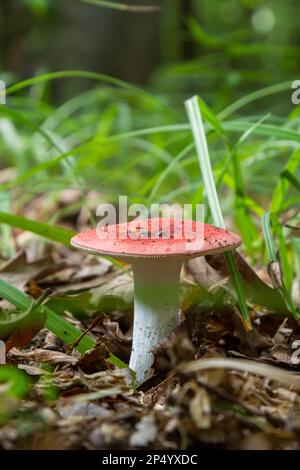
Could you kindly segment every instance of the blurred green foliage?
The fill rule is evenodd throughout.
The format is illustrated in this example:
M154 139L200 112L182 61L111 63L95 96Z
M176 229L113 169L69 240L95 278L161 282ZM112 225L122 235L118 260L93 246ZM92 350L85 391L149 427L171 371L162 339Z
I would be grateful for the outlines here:
M60 2L56 0L3 0L0 7L0 19L2 23L0 50L0 69L3 73L14 72L13 78L22 78L31 74L65 68L87 69L117 76L122 79L145 83L158 92L168 96L176 106L194 92L200 93L215 110L220 110L234 99L254 89L278 82L297 79L300 72L299 49L298 0L283 2L279 0L148 0L137 3L141 5L161 5L161 13L132 13L120 12L87 4L79 0ZM70 82L65 85L56 85L54 96L66 96ZM267 103L273 111L286 110L286 104L281 102L274 104L271 99ZM87 86L83 81L81 87L75 88L76 93ZM137 4L133 1L126 1L128 5Z
M7 106L0 106L0 169L10 169L10 175L1 186L0 212L20 213L41 195L46 194L47 204L36 216L51 224L64 221L74 226L79 211L85 214L87 224L95 224L95 208L101 201L117 203L119 195L127 195L130 202L163 202L196 203L205 201L205 192L183 104L184 99L196 93L200 95L215 179L224 214L242 235L245 252L253 262L267 261L266 248L262 235L261 220L266 211L282 216L292 226L298 224L299 200L299 107L291 103L291 83L300 76L298 47L299 35L297 20L298 1L224 0L166 0L142 4L162 4L161 13L144 14L113 11L74 0L66 3L13 0L9 3L5 0L0 7L1 12L16 20L14 27L0 32L7 42L1 43L3 77L13 86L8 88ZM274 230L273 236L286 240L284 260L286 283L290 291L299 253L295 239L298 232L284 225L282 233ZM2 254L12 254L10 232L1 228ZM70 204L60 204L66 190L75 189L79 194ZM70 69L65 72L51 73L58 69ZM74 63L77 69L71 71L69 65ZM24 12L23 19L15 13ZM22 78L35 77L19 83ZM275 245L279 251L282 243Z
M103 201L117 204L119 195L127 195L130 202L202 203L206 197L191 133L183 105L184 100L194 94L200 95L215 180L225 219L242 235L244 252L254 265L280 260L283 270L282 294L290 310L294 309L292 293L295 278L300 279L300 250L299 239L300 107L291 103L291 82L300 78L299 31L299 0L192 0L132 1L127 4L161 5L161 13L145 14L113 11L74 0L0 0L0 78L8 84L7 105L0 105L0 170L1 256L10 258L16 249L10 225L68 244L70 232L43 225L61 222L73 229L80 214L87 225L95 225L95 207ZM30 383L19 369L0 366L1 401L0 424L18 411L19 401L27 395ZM11 287L7 299L23 310L28 307L29 300ZM45 400L52 401L57 393L46 374L41 380ZM55 315L47 326L60 337L69 328ZM28 208L34 208L35 223L15 216L27 214ZM65 299L60 299L51 306L59 312L66 310ZM84 311L86 299L81 303L76 298L76 307ZM70 335L75 340L76 332L71 325ZM70 190L77 196L68 200ZM261 222L262 217L266 240L264 240ZM41 243L39 254L45 248Z

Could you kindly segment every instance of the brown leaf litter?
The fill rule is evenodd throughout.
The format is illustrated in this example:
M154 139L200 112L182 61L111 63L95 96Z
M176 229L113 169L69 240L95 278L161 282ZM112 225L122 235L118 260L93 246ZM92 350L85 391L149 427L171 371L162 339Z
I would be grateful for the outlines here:
M91 258L86 259L77 254L68 258L56 253L50 270L40 261L27 268L14 282L25 290L51 288L51 303L62 297L89 302L78 316L81 307L72 311L72 303L64 304L64 311L77 317L75 321L82 331L89 329L97 342L96 347L82 356L56 339L52 334L43 330L21 347L14 347L8 355L8 362L17 366L28 376L32 385L30 392L23 401L9 400L0 387L0 400L6 408L6 417L0 426L0 449L170 449L207 448L244 449L300 449L300 431L299 364L295 363L295 343L300 337L300 326L292 319L268 312L265 306L259 306L260 296L252 297L252 332L246 332L238 310L229 297L217 297L216 292L228 287L226 269L221 259L212 259L200 269L195 263L186 267L180 326L154 350L155 360L148 380L137 388L128 369L117 369L111 361L112 354L127 364L131 347L132 303L132 285L130 273ZM254 279L254 274L244 265L244 281L262 286L263 280ZM214 277L209 286L203 271L213 270ZM4 273L14 273L9 264L2 268ZM109 290L110 308L103 309ZM265 284L262 291L270 293L273 289ZM16 261L25 263L22 255Z

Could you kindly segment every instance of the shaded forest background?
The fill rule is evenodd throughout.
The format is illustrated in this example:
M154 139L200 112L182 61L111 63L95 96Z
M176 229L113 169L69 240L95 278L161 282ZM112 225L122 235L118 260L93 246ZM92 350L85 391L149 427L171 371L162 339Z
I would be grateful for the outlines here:
M6 105L0 107L0 340L5 340L9 367L0 367L0 449L96 449L161 448L300 449L299 382L299 363L293 360L300 333L299 319L300 267L300 108L291 101L291 82L300 79L299 28L299 0L118 0L133 5L160 5L160 12L140 13L113 10L102 6L115 0L0 0L0 79L8 84ZM220 206L227 227L239 234L243 242L231 278L223 257L194 258L184 267L180 292L182 325L156 348L152 376L137 389L127 368L131 348L134 288L130 268L71 249L70 238L76 233L96 225L97 207L104 202L118 206L120 194L128 196L128 203L206 204L205 222L215 222ZM199 97L192 110L200 109L204 120L209 153L195 113L190 114L192 128L201 136L202 148L197 154L183 101L196 93ZM215 181L217 198L212 190Z
M243 96L247 91L289 79L295 80L300 77L299 30L299 0L290 0L283 2L279 0L161 0L127 1L128 4L149 4L162 6L160 13L143 14L139 13L127 13L96 7L78 0L0 0L0 71L8 83L48 71L72 69L92 70L114 76L129 82L145 85L160 93L168 95L173 102L181 103L185 96L194 92L200 93L216 110L220 109L239 93ZM86 83L71 80L57 83L51 87L55 99L66 98L86 88Z

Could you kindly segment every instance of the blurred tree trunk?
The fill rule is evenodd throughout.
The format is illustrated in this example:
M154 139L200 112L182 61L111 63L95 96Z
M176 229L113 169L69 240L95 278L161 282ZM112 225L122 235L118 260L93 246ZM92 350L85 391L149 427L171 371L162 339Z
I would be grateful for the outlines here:
M28 68L24 44L26 35L28 34L32 25L30 12L28 10L25 5L24 5L17 0L1 0L0 7L0 65L6 70L13 71L18 74L23 75Z
M187 29L187 20L193 13L193 11L195 0L163 0L162 3L161 38L161 46L162 56L161 58L163 62L178 62L195 57L195 50L194 43L191 39Z
M145 83L158 60L159 42L159 27L160 17L159 13L147 14L120 12L82 3L77 1L62 2L57 0L49 2L48 14L43 16L33 12L20 0L1 0L0 4L1 40L0 45L1 67L14 72L21 77L31 75L41 68L45 70L79 69L96 71L112 75L131 82ZM144 0L134 3L143 4L149 4L149 0ZM152 0L152 4L158 3Z

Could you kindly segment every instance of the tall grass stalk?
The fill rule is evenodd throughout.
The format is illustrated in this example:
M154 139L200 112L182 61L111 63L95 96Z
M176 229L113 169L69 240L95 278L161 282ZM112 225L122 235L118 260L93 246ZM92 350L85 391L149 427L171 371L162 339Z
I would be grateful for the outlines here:
M274 240L272 234L272 220L277 227L279 223L277 215L267 212L262 219L262 226L265 240L267 248L268 257L270 263L275 263L281 266L282 264L277 256L277 252ZM280 294L288 309L298 321L300 316L293 303L291 295L286 286L285 275L287 273L283 272L279 274L281 278L278 280L276 288L277 288ZM284 250L284 254L282 251L282 243L280 243L281 250L279 250L281 256L285 257L285 247ZM286 262L283 263L286 265ZM278 234L278 227L277 232Z
M146 6L148 5L128 5L124 3L107 1L108 0L80 0L81 2L90 4L98 6L105 8L121 11L127 12L142 13L148 13L157 12L161 9L159 8L161 7L153 5Z
M198 101L198 97L194 96L192 99L187 100L185 104L193 135L196 147L200 167L207 198L214 223L217 227L225 228L225 224L215 184L205 131L200 108ZM226 253L226 257L235 288L243 318L248 328L251 328L251 323L245 297L242 286L240 276L234 257L233 253Z

